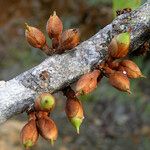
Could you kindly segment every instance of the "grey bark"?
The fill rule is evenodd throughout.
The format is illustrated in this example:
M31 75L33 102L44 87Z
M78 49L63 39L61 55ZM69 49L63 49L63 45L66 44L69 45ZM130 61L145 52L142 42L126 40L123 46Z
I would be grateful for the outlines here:
M102 29L99 32L89 39L83 42L72 50L64 54L60 55L54 55L48 58L37 66L6 82L0 82L0 123L4 122L12 116L18 113L22 112L32 105L37 94L44 91L48 91L52 93L56 92L60 90L64 87L71 84L78 79L81 75L90 71L93 66L105 59L107 52L107 48L109 43L113 36L121 32L125 32L130 28L132 29L131 34L131 44L130 49L131 51L136 49L146 41L150 38L150 1L148 1L137 10L130 13L124 14L117 17L113 22ZM44 81L41 77L41 73L45 70L48 74L48 78Z

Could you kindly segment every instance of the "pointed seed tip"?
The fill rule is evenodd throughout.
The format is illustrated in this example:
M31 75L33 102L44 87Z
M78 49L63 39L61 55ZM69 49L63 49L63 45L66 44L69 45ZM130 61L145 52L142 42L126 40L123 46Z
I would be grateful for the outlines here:
M29 26L25 21L25 29L29 31Z
M129 94L131 94L133 93L129 90L127 90L128 95Z
M146 76L142 74L141 77L144 78L148 78Z
M77 134L80 134L80 128L78 127L76 127L76 130Z
M50 139L51 146L53 147L54 145L54 140L52 139Z
M53 16L56 16L56 11L53 11Z

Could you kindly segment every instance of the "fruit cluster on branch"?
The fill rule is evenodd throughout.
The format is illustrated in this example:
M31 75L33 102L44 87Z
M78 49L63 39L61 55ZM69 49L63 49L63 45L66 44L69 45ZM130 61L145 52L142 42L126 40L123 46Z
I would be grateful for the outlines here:
M52 145L57 138L58 132L57 128L53 120L49 117L52 111L55 106L55 99L51 94L47 93L42 93L36 98L34 106L34 110L32 110L29 112L28 113L29 119L27 124L22 128L21 135L21 139L22 143L26 149L28 149L33 146L37 142L39 134L45 139L50 141Z
M38 95L39 96L35 99L34 108L34 109L29 112L28 113L29 119L26 125L22 128L21 135L21 139L22 143L26 149L28 149L35 145L38 139L39 135L39 134L45 139L51 142L52 146L53 145L55 140L56 140L58 135L58 131L57 127L55 123L51 118L51 114L55 106L55 98L49 93L42 93ZM83 108L81 103L79 99L76 97L75 92L70 88L72 87L67 87L67 88L63 90L64 95L67 97L65 109L66 115L71 124L75 127L78 134L79 134L79 129L82 122L84 118L83 112Z
M79 30L75 28L66 30L63 32L63 26L62 22L58 16L57 17L55 10L53 14L54 15L51 15L47 22L46 29L46 31L48 35L51 40L51 46L50 46L47 44L45 35L41 32L38 28L30 26L26 23L25 24L26 27L25 34L27 40L30 45L41 50L48 55L59 54L63 53L64 51L69 50L73 48L79 44L79 39L80 41L79 34Z
M129 50L130 42L130 31L128 32L121 33L115 36L111 41L108 47L108 56L103 63L99 64L95 66L94 70L88 73L81 76L76 85L75 90L74 90L69 86L62 90L63 94L67 97L65 108L66 115L71 124L74 126L79 135L79 130L84 118L84 112L82 104L78 97L90 93L95 90L97 86L100 82L104 76L109 78L109 82L112 86L121 91L131 94L130 87L130 83L129 79L144 77L139 68L133 61L127 59L127 55ZM21 132L21 139L24 146L27 150L31 147L37 142L39 134L45 139L50 141L52 145L57 138L58 134L58 130L56 124L51 118L51 113L55 106L55 98L49 93L41 93L35 100L34 109L28 113L29 117L28 123L24 126ZM25 35L27 40L30 45L41 50L48 55L56 54L60 54L75 47L79 42L79 31L76 29L70 29L63 32L63 26L60 18L56 15L55 11L54 14L50 16L49 20L47 21L46 30L52 42L52 46L48 46L46 39L43 33L39 29L30 26L26 24L26 28Z
M36 98L34 106L34 110L28 113L29 117L28 123L24 126L21 132L21 139L22 143L26 149L28 149L33 146L37 142L39 134L45 139L50 141L52 145L57 138L58 134L58 130L56 125L54 121L50 118L50 115L52 111L55 106L55 98L49 93L42 93ZM26 25L25 35L28 42L33 47L41 49L46 55L60 54L67 50L69 50L77 46L79 43L80 38L79 37L79 30L77 29L69 29L63 32L63 25L60 19L56 14L56 12L54 12L47 21L46 30L52 42L52 46L48 46L46 39L44 35L38 28L32 27L27 24ZM71 123L76 129L77 133L79 133L79 129L83 119L84 118L82 104L77 98L74 91L69 87L67 89L63 90L64 95L67 97L65 110L68 118Z
M80 95L87 94L91 92L96 88L98 83L99 83L103 76L109 78L109 83L114 87L119 90L125 92L129 92L127 93L131 94L130 87L130 83L129 79L144 77L145 77L141 72L138 66L132 61L126 58L129 50L130 42L130 32L126 32L115 36L111 41L108 47L108 56L105 61L97 66L95 70L82 76L78 81L76 86L76 90L79 96Z

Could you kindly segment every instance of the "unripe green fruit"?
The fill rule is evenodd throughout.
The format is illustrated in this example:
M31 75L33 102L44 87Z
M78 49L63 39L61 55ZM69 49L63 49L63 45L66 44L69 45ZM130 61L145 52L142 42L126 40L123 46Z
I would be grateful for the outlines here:
M129 45L130 43L130 36L129 32L127 32L119 34L116 38L117 42L121 44L122 42L122 44L126 44Z
M82 123L83 119L82 117L82 119L77 117L74 117L70 119L71 124L74 126L78 134L79 134L80 127Z
M42 110L45 111L50 111L54 108L55 104L55 98L49 93L44 93L40 94L36 99L35 104L35 109L38 111Z
M53 106L55 102L54 97L53 97L50 95L45 95L47 96L43 96L41 101L40 102L42 108L45 109L51 109Z
M28 140L24 143L23 144L25 148L29 148L33 146L35 144L30 140Z

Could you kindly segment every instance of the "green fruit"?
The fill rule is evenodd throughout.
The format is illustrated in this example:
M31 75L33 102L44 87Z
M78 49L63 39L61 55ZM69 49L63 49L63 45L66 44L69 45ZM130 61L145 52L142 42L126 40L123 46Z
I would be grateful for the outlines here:
M24 143L23 144L25 148L29 148L33 146L35 144L31 141L33 140L28 140Z
M46 109L49 110L53 108L55 103L55 100L53 96L49 94L45 95L43 95L41 101L40 102L42 109Z
M120 43L128 45L130 44L130 33L128 32L123 33L119 34L116 38L117 42Z
M74 117L70 119L71 124L74 126L78 134L79 134L80 127L82 123L83 119L76 117Z

